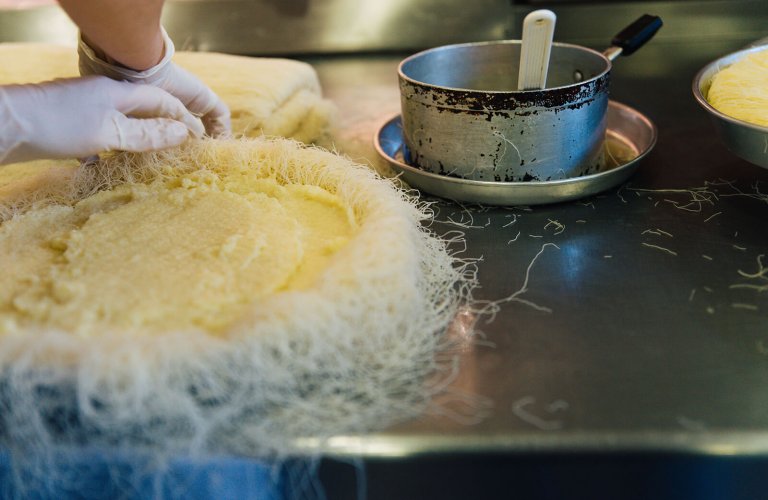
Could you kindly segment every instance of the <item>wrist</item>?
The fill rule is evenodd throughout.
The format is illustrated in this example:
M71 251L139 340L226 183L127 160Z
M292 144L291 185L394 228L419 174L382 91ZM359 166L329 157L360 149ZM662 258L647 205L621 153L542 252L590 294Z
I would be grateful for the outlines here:
M99 59L111 65L137 72L145 71L159 64L163 59L165 51L165 43L161 26L157 30L146 36L141 44L123 45L111 40L109 44L102 45L93 37L81 31L81 41L87 45Z
M160 78L164 68L169 64L175 52L173 42L162 27L159 28L159 41L155 43L160 47L158 53L159 60L152 66L143 70L134 69L111 57L92 43L85 35L81 33L78 50L80 54L80 71L82 75L91 74L99 74L118 80L150 83Z

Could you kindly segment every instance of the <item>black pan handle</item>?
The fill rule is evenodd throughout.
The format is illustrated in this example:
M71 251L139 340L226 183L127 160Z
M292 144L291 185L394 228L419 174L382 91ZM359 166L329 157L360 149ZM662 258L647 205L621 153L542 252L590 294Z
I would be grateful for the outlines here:
M650 40L661 27L663 23L660 17L647 14L644 14L639 18L616 35L612 40L611 45L622 48L621 55L627 56L632 54Z

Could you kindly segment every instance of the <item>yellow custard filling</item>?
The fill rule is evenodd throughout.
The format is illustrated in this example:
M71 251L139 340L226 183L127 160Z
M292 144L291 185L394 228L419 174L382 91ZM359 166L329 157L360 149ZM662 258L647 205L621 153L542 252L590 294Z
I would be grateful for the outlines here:
M106 329L149 333L193 328L218 333L233 325L256 300L276 292L311 287L335 253L353 236L356 225L352 209L338 196L316 185L282 184L273 178L261 178L244 168L231 172L199 171L146 184L124 184L88 197L71 207L56 205L33 209L0 225L0 261L5 271L0 289L0 333L22 332L35 325L68 331L87 337Z

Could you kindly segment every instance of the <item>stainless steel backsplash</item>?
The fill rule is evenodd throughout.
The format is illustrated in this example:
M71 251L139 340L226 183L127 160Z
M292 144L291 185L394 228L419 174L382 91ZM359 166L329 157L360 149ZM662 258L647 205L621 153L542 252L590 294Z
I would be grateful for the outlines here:
M732 38L735 44L767 36L768 0L724 0L612 1L592 2L565 0L544 2L540 0L171 0L165 5L164 24L180 48L191 50L207 50L256 55L394 52L400 52L458 42L519 38L522 17L533 8L550 7L558 14L555 40L601 48L607 46L615 33L643 13L659 14L667 25L656 37L667 42ZM35 41L72 42L76 29L56 5L23 9L0 10L0 41Z

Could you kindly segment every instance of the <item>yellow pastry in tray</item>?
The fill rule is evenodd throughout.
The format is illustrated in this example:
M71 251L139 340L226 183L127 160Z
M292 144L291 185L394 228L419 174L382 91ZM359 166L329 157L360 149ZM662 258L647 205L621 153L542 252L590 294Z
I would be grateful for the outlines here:
M768 126L768 50L763 50L746 55L740 60L716 73L712 79L711 85L707 94L707 101L717 110L727 115L740 120L762 126Z

